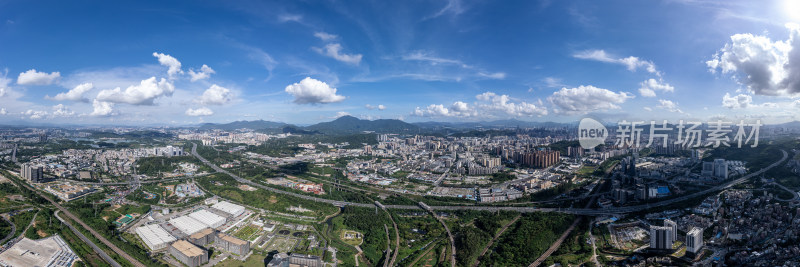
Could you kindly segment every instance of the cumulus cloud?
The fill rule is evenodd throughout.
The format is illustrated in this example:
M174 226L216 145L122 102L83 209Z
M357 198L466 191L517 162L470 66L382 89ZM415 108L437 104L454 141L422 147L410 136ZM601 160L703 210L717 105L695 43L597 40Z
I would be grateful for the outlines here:
M0 97L4 97L10 89L8 85L10 84L12 80L3 75L4 76L0 76Z
M588 85L569 89L564 87L560 90L553 93L548 99L553 104L557 107L556 112L567 114L583 114L595 111L603 111L613 109L619 109L618 104L623 104L627 99L635 97L633 95L625 92L616 93L612 91Z
M94 116L109 116L113 114L113 103L101 101L98 101L96 98L93 102L93 112L89 115Z
M513 103L508 95L498 95L492 92L486 92L476 96L476 99L487 103L479 103L479 108L490 111L499 111L512 116L541 116L549 114L547 108L538 106L534 104L523 102Z
M200 107L202 108L192 109L190 108L186 110L185 114L189 116L210 116L214 114L215 113L211 110L205 107Z
M379 110L384 110L385 108L385 106L381 104L380 104L376 106L374 106L370 104L366 104L365 107L370 110L378 109Z
M324 48L320 48L314 47L313 50L321 54L335 59L339 61L354 65L358 65L362 58L362 54L346 54L341 52L342 46L338 43L333 43L331 44L327 44Z
M7 113L6 109L4 108L0 108L0 115L6 115Z
M61 101L75 101L88 102L88 99L84 97L84 94L93 89L94 87L92 83L84 83L75 87L67 92L58 94L54 97L45 97L52 100Z
M315 32L314 35L316 37L323 41L330 41L335 39L339 37L338 36L334 34L330 34L325 32Z
M432 104L425 108L416 107L412 115L423 117L469 117L476 116L477 112L468 104L460 101L456 101L451 105L448 108L441 104Z
M731 96L728 92L723 97L722 106L731 109L736 109L747 108L751 106L752 102L752 96L744 94L740 94L735 96Z
M170 78L174 78L178 74L182 74L183 72L181 69L181 62L172 56L161 53L153 52L153 56L157 58L160 64L168 67L168 74Z
M29 109L27 111L22 113L22 115L27 116L28 116L29 119L41 119L48 115L48 112L46 111L40 111Z
M207 89L199 99L198 103L205 105L223 105L228 103L232 101L233 97L232 92L228 89L214 84L209 88Z
M301 104L320 104L340 102L344 100L346 97L336 94L338 89L330 87L327 83L308 77L297 83L289 85L285 88L286 92L294 96L294 103Z
M27 70L29 71L20 73L17 80L17 84L24 85L49 85L54 83L60 79L60 72L55 72L49 73L43 72L39 72L34 69Z
M52 115L55 117L68 117L72 116L76 113L75 112L71 110L64 105L63 104L59 104L52 107L53 110Z
M659 99L659 103L658 107L662 109L677 113L683 113L683 111L678 108L678 104L674 102L669 100Z
M656 97L656 91L669 92L674 92L674 87L662 81L651 78L645 81L640 84L639 93L644 97Z
M659 74L654 63L651 61L644 60L637 57L631 56L623 58L615 57L607 53L603 50L585 50L573 54L573 57L580 59L590 60L608 63L623 65L630 71L635 71L640 68L644 69L650 73Z
M731 35L731 42L726 44L706 63L712 73L719 70L724 74L737 74L732 77L747 86L748 90L757 95L778 96L787 96L791 97L800 95L800 26L793 24L786 24L791 34L787 40L773 42L769 37L747 33Z
M214 74L215 72L213 69L204 64L198 72L196 72L192 69L189 70L190 80L192 82L209 78L211 74Z
M170 82L163 78L158 82L155 77L152 77L141 81L139 85L132 85L123 91L118 87L114 89L100 91L97 97L98 100L106 102L121 103L125 103L135 105L153 105L156 98L163 96L171 96L175 89L174 85Z

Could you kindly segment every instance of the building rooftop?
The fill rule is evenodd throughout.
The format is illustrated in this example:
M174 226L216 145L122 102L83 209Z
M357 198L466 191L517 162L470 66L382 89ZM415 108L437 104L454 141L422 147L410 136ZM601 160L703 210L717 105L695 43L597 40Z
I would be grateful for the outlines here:
M248 242L223 233L220 233L218 234L219 238L236 245L244 245Z
M191 235L190 238L195 239L201 238L212 233L213 233L214 230L211 228L206 228Z
M204 250L184 240L180 240L175 242L170 246L172 246L183 254L189 257L194 257L203 255L205 252Z

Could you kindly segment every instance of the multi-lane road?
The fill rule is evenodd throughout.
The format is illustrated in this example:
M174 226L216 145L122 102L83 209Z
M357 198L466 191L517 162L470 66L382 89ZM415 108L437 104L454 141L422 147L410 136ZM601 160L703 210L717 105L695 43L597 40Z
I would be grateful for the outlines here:
M781 150L783 154L781 159L762 169L739 178L707 189L690 194L654 203L640 205L599 209L589 208L552 208L530 207L506 206L432 206L429 207L434 210L464 210L497 211L536 212L558 212L579 215L597 216L602 215L631 213L658 207L662 207L690 199L702 196L706 194L725 189L744 182L753 177L760 175L784 162L788 158L788 154L785 150ZM240 177L217 166L201 156L196 151L197 145L193 144L191 153L205 164L218 172L223 173L232 177L238 182L246 184L273 192L287 195L317 202L326 203L338 206L373 207L373 204L361 203L357 203L326 199L285 191L260 184ZM384 205L389 209L421 209L418 205Z

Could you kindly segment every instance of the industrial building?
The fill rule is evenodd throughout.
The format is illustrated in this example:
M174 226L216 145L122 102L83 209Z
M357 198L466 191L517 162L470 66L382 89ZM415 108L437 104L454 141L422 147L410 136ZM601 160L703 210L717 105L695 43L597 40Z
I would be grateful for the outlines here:
M225 213L230 215L232 217L236 217L244 213L245 209L243 206L238 205L225 201L220 201L212 206L212 208L219 210Z
M216 246L226 251L240 255L245 255L249 253L250 247L250 243L248 242L223 233L218 233L215 240L215 246Z
M4 267L19 266L37 266L60 267L70 267L79 258L64 241L59 235L54 235L50 237L37 240L33 240L26 238L22 238L12 246L0 254L0 266Z
M686 251L695 255L702 249L704 245L703 240L703 228L694 227L686 234L686 245L687 249Z
M207 228L200 231L189 236L187 240L192 243L199 246L205 246L214 241L216 232L213 228Z
M215 228L222 226L226 222L226 218L223 217L208 211L209 210L200 210L187 215L190 217L198 221L207 225L208 227Z
M169 246L169 253L181 262L190 267L196 267L208 262L208 255L207 251L184 240L180 240L175 242Z
M320 267L324 266L323 262L320 257L316 256L296 253L294 253L290 256L285 253L279 253L274 255L271 261L270 261L265 265L268 267Z
M146 245L153 251L165 249L169 243L176 241L176 238L170 234L160 226L157 224L152 224L139 227L136 230L136 232Z
M177 228L182 232L187 235L191 235L200 231L208 227L205 223L199 221L189 216L182 216L169 220L169 224Z

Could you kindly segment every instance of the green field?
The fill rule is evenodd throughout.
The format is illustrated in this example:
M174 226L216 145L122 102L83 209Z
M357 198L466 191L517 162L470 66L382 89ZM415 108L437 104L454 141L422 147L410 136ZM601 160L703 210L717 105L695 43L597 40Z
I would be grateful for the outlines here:
M344 242L350 245L355 246L361 245L363 241L363 234L360 233L355 231L349 230L343 230L339 236L340 239ZM346 238L346 234L347 236L348 234L352 236L352 238ZM355 238L356 235L360 236L359 238Z
M256 226L251 224L241 228L241 229L234 234L234 236L243 240L251 240L251 238L253 238L255 234L259 233L260 228Z
M214 266L227 267L264 267L264 262L263 262L266 257L262 255L253 254L244 262L230 258L220 262Z

